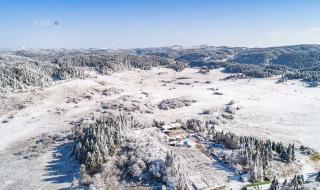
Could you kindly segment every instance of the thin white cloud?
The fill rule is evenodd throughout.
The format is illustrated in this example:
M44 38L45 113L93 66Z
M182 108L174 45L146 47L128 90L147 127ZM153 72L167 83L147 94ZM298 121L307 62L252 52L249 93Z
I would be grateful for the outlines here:
M313 33L320 33L320 27L312 27L314 28L309 28L305 30L306 32Z

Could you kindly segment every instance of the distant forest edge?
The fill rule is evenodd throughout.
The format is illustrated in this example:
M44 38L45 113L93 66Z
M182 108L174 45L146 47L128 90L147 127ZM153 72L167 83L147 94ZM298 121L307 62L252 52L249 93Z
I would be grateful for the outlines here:
M176 60L187 62L189 66L204 66L210 68L214 68L225 67L224 72L229 73L240 73L243 75L233 75L234 78L246 76L244 77L262 78L280 75L282 76L279 82L295 79L300 79L306 82L311 86L317 86L320 81L320 45L296 45L294 46L273 47L267 48L251 48L229 47L216 47L204 46L192 49L174 48L176 49L165 48L141 49L136 52L145 55L155 55L163 57L172 58Z
M293 79L299 79L309 84L309 86L318 86L320 79L320 45L297 45L291 46L264 48L221 47L205 46L201 46L193 48L185 48L177 46L154 48L122 49L115 50L105 49L77 49L73 50L69 49L31 49L12 51L6 51L0 52L0 93L4 93L21 91L35 87L44 87L50 85L53 81L87 77L85 70L92 70L102 74L110 74L114 72L136 68L147 70L158 66L170 68L180 71L188 67L201 67L202 69L223 68L223 72L232 73L232 75L225 79L249 77L256 78L262 78L274 76L281 76L280 82Z

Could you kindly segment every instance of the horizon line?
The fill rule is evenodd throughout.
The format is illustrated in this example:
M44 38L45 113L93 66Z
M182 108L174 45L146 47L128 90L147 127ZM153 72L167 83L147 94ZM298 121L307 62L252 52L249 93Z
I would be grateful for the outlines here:
M282 47L303 46L303 45L314 46L320 46L320 44L312 43L299 43L295 44L287 44L281 45L261 46L240 46L220 45L212 45L204 44L188 46L178 45L177 44L164 46L155 46L135 47L107 47L103 48L95 47L83 47L71 48L59 47L55 48L41 47L30 47L24 46L17 48L0 48L0 51L9 51L30 50L63 50L61 49L70 50L77 50L81 49L86 50L94 49L99 50L125 50L142 49L146 49L167 48L172 48L176 47L184 49L199 49L203 47L211 47L220 48L224 47L231 48L239 48L258 49L273 48Z

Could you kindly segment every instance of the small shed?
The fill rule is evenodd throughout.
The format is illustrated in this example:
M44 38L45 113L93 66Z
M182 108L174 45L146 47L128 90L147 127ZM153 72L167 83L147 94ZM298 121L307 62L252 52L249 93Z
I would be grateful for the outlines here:
M177 123L171 123L161 126L160 130L165 133L171 131L175 130L179 130L181 128L181 124Z

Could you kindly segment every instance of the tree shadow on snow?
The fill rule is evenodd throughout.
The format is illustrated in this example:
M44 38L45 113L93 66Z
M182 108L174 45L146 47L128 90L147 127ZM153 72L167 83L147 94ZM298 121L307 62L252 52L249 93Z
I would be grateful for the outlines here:
M47 174L43 176L46 178L43 180L52 183L72 183L74 177L79 178L79 170L80 166L79 162L76 161L72 155L72 148L73 144L71 143L66 143L55 148L53 152L52 153L53 157L52 161L48 162L46 167L47 173Z
M214 170L219 170L224 171L229 173L229 179L227 180L231 180L240 182L240 179L238 174L237 176L235 169L229 166L228 166L217 158L216 157L212 158L216 161L213 161L212 166L216 169Z

